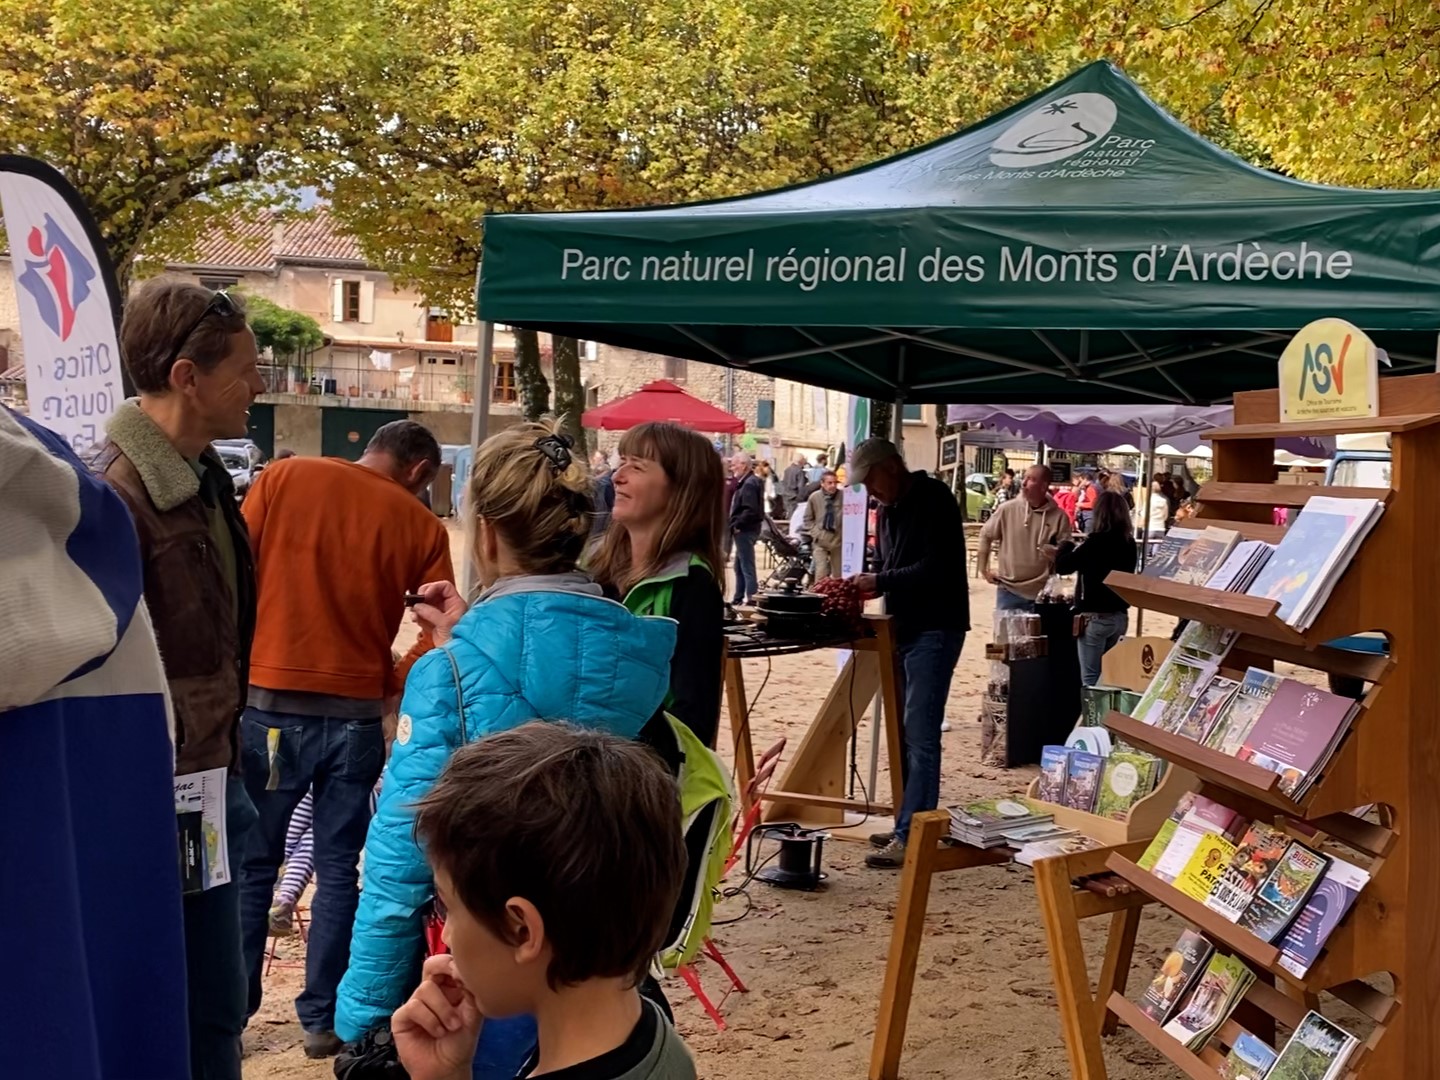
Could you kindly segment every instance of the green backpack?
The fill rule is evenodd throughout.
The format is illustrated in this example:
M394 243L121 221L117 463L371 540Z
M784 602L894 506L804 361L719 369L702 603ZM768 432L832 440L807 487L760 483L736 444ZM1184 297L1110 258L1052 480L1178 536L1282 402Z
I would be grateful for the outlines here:
M664 715L679 746L681 760L678 777L685 844L690 859L675 916L659 955L661 967L671 971L694 959L710 930L713 908L731 844L731 817L734 798L728 774L720 758L683 724L668 713Z

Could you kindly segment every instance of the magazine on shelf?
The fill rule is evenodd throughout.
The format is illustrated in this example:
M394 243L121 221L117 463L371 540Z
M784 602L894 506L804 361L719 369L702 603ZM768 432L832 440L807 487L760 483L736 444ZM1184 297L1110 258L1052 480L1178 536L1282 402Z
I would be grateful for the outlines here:
M1105 759L1098 755L1072 749L1068 758L1063 806L1088 812L1093 811Z
M1204 529L1187 527L1177 525L1168 530L1158 546L1148 555L1143 572L1144 576L1167 578L1173 573L1178 572L1180 554L1189 543L1199 538Z
M1256 668L1249 668L1240 687L1221 712L1204 743L1208 747L1230 756L1237 755L1254 725L1270 701L1282 681L1282 677Z
M1353 699L1333 694L1291 679L1284 679L1246 737L1237 756L1281 775L1280 791L1297 799L1305 793L1333 754L1359 710L1359 704Z
M1238 532L1206 526L1196 536L1173 548L1167 545L1177 530L1173 529L1167 534L1152 564L1147 564L1144 574L1183 584L1205 587L1212 576L1222 565L1240 540Z
M1220 1070L1220 1080L1265 1080L1277 1057L1276 1051L1266 1043L1248 1032L1242 1032L1230 1049Z
M952 839L977 847L991 847L1006 846L1003 833L1029 825L1052 821L1054 816L1042 812L1020 795L1011 795L948 808L951 824Z
M1186 928L1162 962L1142 997L1138 1007L1153 1021L1162 1026L1171 1019L1176 1007L1187 991L1204 971L1215 949L1199 931Z
M1334 1080L1341 1076L1358 1043L1357 1038L1325 1018L1319 1013L1311 1011L1305 1017L1277 1057L1265 1080Z
M1185 867L1207 833L1213 833L1231 839L1248 824L1237 812L1209 798L1197 795L1175 829L1163 852L1156 861L1152 873L1171 884Z
M1175 648L1184 654L1206 664L1217 664L1227 655L1239 633L1219 626L1190 621L1177 639Z
M1160 762L1152 756L1139 752L1116 751L1105 760L1094 812L1099 816L1121 821L1128 820L1131 808L1153 790Z
M1214 676L1204 687L1194 701L1189 711L1181 721L1175 733L1197 742L1202 742L1215 726L1222 711L1241 686L1239 681L1222 676Z
M1168 731L1179 725L1193 702L1194 697L1213 674L1215 668L1173 650L1155 674L1136 710L1135 718L1148 725Z
M1236 545L1224 562L1211 576L1205 587L1212 589L1243 594L1253 582L1273 554L1274 546L1263 541L1241 541Z
M1274 942L1282 936L1304 907L1324 876L1330 862L1329 858L1293 840L1281 858L1237 921L1240 926L1265 942Z
M1354 554L1383 511L1383 504L1374 499L1341 499L1319 496L1311 498L1288 528L1265 567L1247 591L1248 595L1279 601L1278 618L1303 632L1314 622Z
M1219 883L1221 876L1235 855L1236 845L1217 833L1205 833L1187 863L1177 875L1174 884L1175 888L1193 900L1203 903Z
M1069 836L1026 843L1017 850L1013 861L1021 865L1032 866L1039 859L1076 854L1101 847L1101 842L1080 832Z
M1165 851L1176 833L1179 823L1192 807L1197 796L1194 792L1186 792L1180 796L1175 808L1161 825L1156 835L1147 846L1137 863L1141 869L1152 872L1158 859Z
M1054 804L1061 803L1064 795L1066 775L1070 750L1064 746L1049 745L1042 748L1039 777L1035 795L1039 800Z
M1301 912L1277 944L1281 950L1280 965L1297 977L1304 977L1316 961L1326 942L1354 905L1360 893L1370 880L1369 872L1333 856L1330 865Z
M1251 823L1238 844L1235 854L1204 903L1231 922L1236 922L1285 853L1291 840L1287 834L1271 825L1257 821Z
M1217 953L1211 956L1203 973L1177 1007L1172 1019L1163 1026L1163 1030L1189 1048L1197 1052L1205 1047L1211 1036L1224 1022L1255 979L1254 973L1239 959Z

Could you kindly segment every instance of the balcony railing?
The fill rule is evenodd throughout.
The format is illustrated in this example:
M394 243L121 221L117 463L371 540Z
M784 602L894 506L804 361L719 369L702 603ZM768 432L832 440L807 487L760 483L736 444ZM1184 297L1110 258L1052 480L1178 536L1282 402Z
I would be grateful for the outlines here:
M472 373L435 370L423 366L386 371L369 368L322 366L304 369L275 365L262 365L260 371L268 394L327 394L363 400L396 399L416 402L467 405L473 403L474 379ZM514 399L503 392L492 394L492 402L501 403Z

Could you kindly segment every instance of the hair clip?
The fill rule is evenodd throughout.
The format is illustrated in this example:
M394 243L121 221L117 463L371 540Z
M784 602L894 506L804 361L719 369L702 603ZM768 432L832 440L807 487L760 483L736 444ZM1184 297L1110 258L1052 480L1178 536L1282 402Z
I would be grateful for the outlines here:
M568 469L572 463L571 449L574 445L574 438L567 434L548 434L537 439L534 445L547 459L553 472L558 475Z

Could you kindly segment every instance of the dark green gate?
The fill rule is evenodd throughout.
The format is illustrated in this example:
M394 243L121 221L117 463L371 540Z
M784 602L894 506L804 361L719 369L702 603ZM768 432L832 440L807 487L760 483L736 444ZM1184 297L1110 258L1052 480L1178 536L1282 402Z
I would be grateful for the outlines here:
M340 407L322 409L322 426L321 451L323 455L358 460L373 434L382 426L393 421L407 419L409 414L403 411L364 409Z

